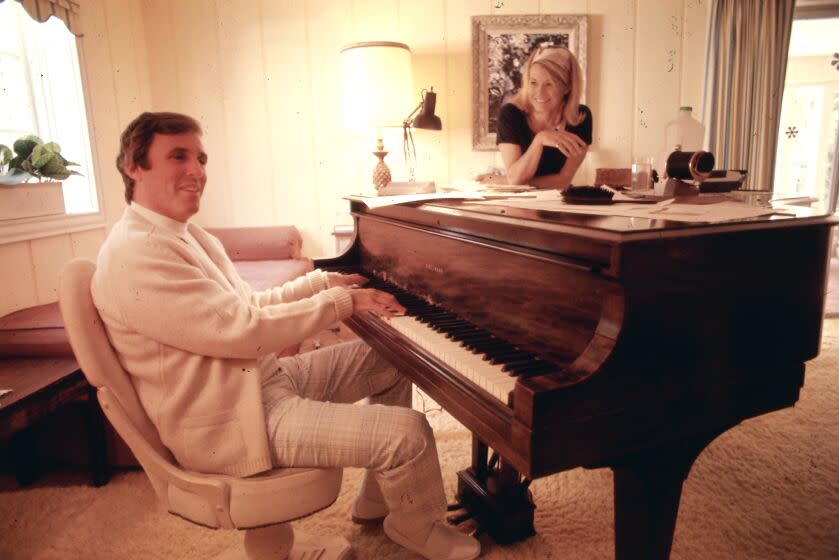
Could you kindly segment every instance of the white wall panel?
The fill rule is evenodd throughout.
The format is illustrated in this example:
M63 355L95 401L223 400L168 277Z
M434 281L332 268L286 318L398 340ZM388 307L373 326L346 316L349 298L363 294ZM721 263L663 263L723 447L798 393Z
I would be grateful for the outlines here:
M680 83L682 59L683 3L669 0L638 0L635 24L636 33L634 86L635 96L634 144L632 157L652 157L664 149L664 126L677 115L680 104Z
M30 248L30 242L23 242L0 245L0 283L2 283L2 290L0 290L0 316L24 307L32 306L38 303L38 297L34 277L34 270Z
M281 2L263 0L261 4L264 59L266 121L270 154L269 163L261 168L262 173L272 186L276 224L318 223L317 205L312 203L313 196L317 196L315 166L312 157L314 150L314 130L316 123L312 102L312 82L309 59L309 34L307 14L307 2L300 0ZM315 242L310 237L304 240L304 246L308 251Z
M425 3L406 1L400 2L399 15L400 38L410 46L412 53L413 89L413 104L406 110L405 117L420 103L422 90L434 89L437 94L436 113L441 119L443 130L437 131L414 129L413 134L417 155L416 180L422 181L432 180L439 184L448 184L448 156L449 144L446 130L452 125L448 120L449 108L448 97L440 92L446 92L448 85L448 77L445 50L447 41L445 21L446 7L446 0L433 0ZM394 159L404 160L401 150L397 150Z
M707 33L710 11L710 0L688 2L684 3L683 42L683 51L680 96L681 96L681 105L693 106L693 115L698 119L701 119L705 73L705 64L707 48Z
M489 166L497 165L496 152L480 152L472 150L473 97L472 64L471 15L491 15L491 7L495 3L482 0L467 0L462 2L448 1L446 7L446 60L448 80L446 89L442 93L447 99L449 110L445 118L450 125L446 126L449 148L448 158L449 166L449 175L440 182L444 182L473 178L476 173L482 172Z
M30 242L35 285L39 304L56 301L58 297L58 284L61 268L67 261L73 258L73 249L70 235L59 236L37 239Z
M375 138L351 138L342 130L340 48L366 37L355 30L359 19L355 15L358 10L353 2L334 2L330 0L316 0L306 3L308 39L308 56L311 84L310 103L307 109L311 124L312 141L307 159L313 166L314 184L295 184L291 188L304 189L309 198L310 211L305 214L314 222L304 226L294 222L303 232L305 254L316 256L334 253L331 231L339 212L347 204L340 199L343 193L361 191L376 161L369 152L373 151Z
M100 247L105 238L105 230L97 229L87 231L74 233L70 235L72 247L72 253L73 257L80 257L89 259L95 261Z
M223 78L221 82L214 80L216 87L221 86L224 93L223 103L224 123L227 134L227 150L214 157L227 159L228 173L227 188L231 190L232 218L234 224L269 225L275 222L274 197L269 170L272 160L273 151L266 123L267 109L264 48L266 37L262 23L260 4L251 0L227 0L219 2L219 55L218 76Z
M262 129L252 130L242 127L229 128L230 115L238 115L234 105L248 105L251 100L238 89L241 77L238 73L224 74L230 71L226 49L236 47L221 40L228 34L245 33L236 23L235 7L224 1L180 0L171 4L171 23L169 49L156 54L163 57L148 60L153 81L174 80L177 85L177 97L163 101L155 100L160 110L173 110L189 114L200 120L204 132L202 142L209 156L207 169L208 179L197 221L202 224L229 225L235 222L234 213L240 210L235 197L240 189L244 191L238 195L240 200L249 200L249 189L241 187L240 175L246 175L249 168L241 157L243 151L241 144L252 146L256 154L262 141L251 141L250 134L259 134ZM246 67L259 68L259 61L247 59ZM259 214L262 200L254 200L254 214Z
M587 54L586 103L592 110L594 123L593 134L593 144L575 179L576 183L588 183L593 182L597 167L628 167L631 161L634 132L633 108L634 104L635 30L635 2L631 0L600 0L591 3Z
M91 0L82 12L85 36L81 41L83 52L83 72L87 77L88 116L93 132L91 147L93 152L98 183L103 197L102 206L108 224L112 224L119 218L125 206L122 179L115 167L115 159L119 149L119 135L125 124L131 109L137 110L148 103L148 88L140 88L138 84L147 80L147 74L132 79L131 75L137 72L135 51L143 46L113 37L114 32L137 37L137 32L126 33L125 18L120 16L137 2L118 5L100 0ZM125 114L120 113L122 107L126 107ZM132 26L137 27L138 23L134 21Z

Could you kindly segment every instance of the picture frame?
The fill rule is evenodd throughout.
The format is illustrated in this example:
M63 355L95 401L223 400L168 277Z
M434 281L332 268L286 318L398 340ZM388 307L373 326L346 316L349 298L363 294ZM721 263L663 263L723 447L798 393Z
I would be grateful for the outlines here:
M473 111L473 149L479 151L496 151L496 122L498 110L519 88L523 66L533 48L548 42L567 47L578 60L584 80L586 76L588 20L588 15L498 15L496 16L472 16ZM580 102L585 101L585 90L583 89Z

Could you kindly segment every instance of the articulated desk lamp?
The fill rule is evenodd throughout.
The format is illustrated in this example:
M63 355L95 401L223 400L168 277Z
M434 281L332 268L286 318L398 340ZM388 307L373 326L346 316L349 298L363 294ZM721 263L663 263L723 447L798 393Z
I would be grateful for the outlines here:
M408 171L408 182L391 184L389 188L392 194L396 194L398 189L400 194L435 192L434 182L415 182L416 160L416 149L411 128L434 130L442 130L442 124L441 119L435 115L436 101L436 94L431 86L430 90L423 90L421 94L421 101L411 113L403 122L403 151Z

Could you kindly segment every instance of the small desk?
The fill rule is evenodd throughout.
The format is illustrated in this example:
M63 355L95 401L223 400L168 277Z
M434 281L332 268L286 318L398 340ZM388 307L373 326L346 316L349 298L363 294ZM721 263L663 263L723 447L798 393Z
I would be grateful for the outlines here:
M18 482L23 485L33 482L37 476L37 467L34 463L30 427L65 404L77 401L84 401L91 466L92 484L98 487L107 483L109 476L104 435L104 419L95 395L95 389L88 384L75 359L71 357L47 357L43 358L12 358L0 359L0 388L13 391L0 398L0 439L10 439Z

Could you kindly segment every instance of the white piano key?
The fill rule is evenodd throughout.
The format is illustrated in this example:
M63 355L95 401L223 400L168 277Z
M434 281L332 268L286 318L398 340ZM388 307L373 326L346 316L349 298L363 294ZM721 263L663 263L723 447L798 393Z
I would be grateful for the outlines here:
M480 354L476 354L465 348L459 343L448 339L445 335L434 330L411 316L400 316L386 319L390 326L443 362L502 402L506 406L508 402L508 396L515 386L516 378L501 370L502 365L493 365L483 359Z

